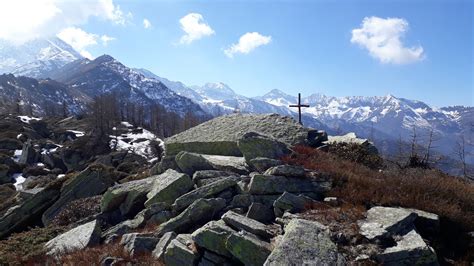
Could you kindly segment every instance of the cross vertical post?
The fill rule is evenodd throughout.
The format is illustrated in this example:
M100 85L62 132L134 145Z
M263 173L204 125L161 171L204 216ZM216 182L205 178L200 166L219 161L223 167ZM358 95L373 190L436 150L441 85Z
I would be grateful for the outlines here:
M304 107L310 107L309 105L305 104L301 104L301 93L298 93L298 104L294 105L289 105L289 107L297 107L298 109L298 120L301 125L302 125L302 121L301 108Z

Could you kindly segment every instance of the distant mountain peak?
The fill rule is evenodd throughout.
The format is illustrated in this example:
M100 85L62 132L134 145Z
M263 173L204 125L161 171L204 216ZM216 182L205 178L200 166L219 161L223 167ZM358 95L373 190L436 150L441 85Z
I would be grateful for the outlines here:
M93 61L97 63L101 63L116 62L116 61L118 62L115 58L107 54L103 54L105 55L102 55L93 60Z
M59 69L65 65L83 57L68 44L56 37L46 38L35 39L22 44L15 44L5 40L0 41L0 73L12 73L19 76L28 76L36 78L46 78L53 72Z

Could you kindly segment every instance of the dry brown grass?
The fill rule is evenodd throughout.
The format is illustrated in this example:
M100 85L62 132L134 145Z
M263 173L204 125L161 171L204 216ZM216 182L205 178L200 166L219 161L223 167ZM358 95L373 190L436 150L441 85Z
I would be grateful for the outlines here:
M88 248L67 254L63 255L59 261L55 262L59 265L81 266L82 265L99 265L102 260L107 257L114 257L122 259L118 265L145 265L160 266L165 265L161 262L151 256L151 254L139 254L133 257L130 256L118 242L114 243L108 244Z
M474 251L469 250L465 232L474 231L474 185L462 179L446 175L437 170L415 169L393 169L380 171L371 169L363 165L343 159L333 154L323 152L307 147L294 147L295 153L282 159L287 163L302 165L306 168L320 171L328 174L334 179L334 186L327 196L334 196L346 203L367 208L374 206L388 206L414 208L438 214L440 216L442 229L438 245L444 255L455 258L457 264L467 260L474 260Z

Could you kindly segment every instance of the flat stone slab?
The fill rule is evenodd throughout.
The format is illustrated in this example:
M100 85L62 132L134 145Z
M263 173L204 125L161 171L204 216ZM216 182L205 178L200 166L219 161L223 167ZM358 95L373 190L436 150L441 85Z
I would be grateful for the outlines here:
M189 176L185 174L176 172L175 170L169 169L164 173L156 177L152 185L152 189L147 195L148 200L145 202L145 206L149 206L155 203L165 203L170 205L180 196L184 194L193 188L194 184Z
M252 265L258 266L263 264L271 252L271 245L267 242L260 240L256 236L251 234L244 231L239 232L231 234L228 238L226 243L226 247L230 252L233 256L246 265Z
M262 237L268 239L276 235L278 233L275 229L268 226L260 222L242 215L236 213L232 211L228 211L222 216L222 220L227 224L239 230L243 230Z
M94 221L81 225L66 232L56 237L49 241L45 245L45 249L47 250L47 254L53 256L59 255L77 250L83 249L89 246L99 243L101 234L101 232L98 221L94 219Z
M212 183L202 186L183 195L176 199L175 203L173 205L173 209L179 211L185 208L190 205L197 200L203 198L207 198L217 194L224 190L236 185L237 184L235 180L229 177L227 177L216 181Z
M215 199L199 199L194 202L181 213L179 215L160 225L156 233L155 234L159 236L163 235L165 233L173 231L177 233L181 233L186 231L193 227L197 227L206 223L214 218L220 210L221 211L226 205L226 200L219 198Z
M328 191L331 187L331 183L329 180L325 179L318 180L313 178L293 178L282 176L265 175L257 174L252 176L249 186L249 193L254 194L280 194L284 192L296 193L313 192L317 193L324 192Z
M381 207L373 207L367 211L367 215L366 219L358 221L358 224L360 229L360 233L368 239L373 240L379 238L389 237L393 235L401 233L402 231L406 231L410 230L413 225L413 223L417 217L417 214L413 212L403 208Z
M384 250L383 253L378 255L377 258L384 265L438 265L437 256L433 249L427 245L419 234L415 230L411 230L411 231L404 235L396 242L396 246L390 247Z
M264 265L339 265L345 265L345 260L343 256L338 253L337 246L331 241L329 231L326 227L319 223L300 219L292 219L285 228L285 233L283 237L264 263Z
M235 156L243 156L237 145L237 141L243 137L247 132L255 132L272 137L291 146L305 143L308 137L309 129L305 128L290 117L283 116L275 114L233 114L219 117L218 117L166 139L165 144L167 155L174 155L182 151L186 151L207 154Z
M225 244L229 235L237 232L225 224L223 220L218 221L211 221L202 227L198 229L192 233L192 237L198 246L206 249L222 256L231 257L231 255L226 248Z

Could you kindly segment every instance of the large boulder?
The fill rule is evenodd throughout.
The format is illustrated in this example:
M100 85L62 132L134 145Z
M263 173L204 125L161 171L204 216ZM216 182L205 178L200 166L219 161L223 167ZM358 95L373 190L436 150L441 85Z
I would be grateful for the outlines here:
M199 258L199 254L196 250L192 248L193 244L191 237L191 235L187 234L181 234L171 241L169 245L167 246L166 251L164 255L164 261L166 266L172 266L195 265Z
M223 191L236 185L236 181L230 177L226 177L228 178L221 179L207 185L200 187L185 194L176 199L173 205L173 209L179 211L185 208L190 205L198 199L204 198L208 198L218 194Z
M281 165L284 163L282 161L274 159L262 157L257 157L253 159L252 159L249 161L248 162L249 166L253 168L255 170L261 173L265 172L268 168L276 166Z
M194 184L190 177L187 174L179 173L171 169L169 169L164 173L155 178L152 189L147 195L148 200L145 202L145 206L149 206L155 203L164 203L170 205L179 197L187 192L193 188Z
M19 159L19 163L24 164L32 164L37 162L40 156L38 152L34 149L30 139L25 143L23 144L22 151L21 155Z
M291 153L291 149L287 144L270 137L262 135L258 133L254 132L248 132L243 135L237 142L238 147L242 153L248 163L253 159L260 157L264 157L274 159L279 159L282 157Z
M317 222L310 221L299 219L293 219L285 228L285 233L283 237L264 263L264 265L345 265L345 259L338 251L337 247L331 240L329 230L324 226Z
M87 223L72 229L56 237L49 241L44 245L48 255L59 255L77 250L83 249L89 246L99 243L100 239L100 227L98 221L94 219L94 221Z
M267 242L260 240L256 236L244 231L236 233L232 233L228 238L226 243L226 247L231 254L245 265L258 266L263 264L271 252L271 245Z
M69 202L80 199L102 194L111 186L115 183L115 176L113 170L107 167L100 165L91 165L72 179L62 188L60 198L49 208L45 212L42 217L42 221L47 226L51 221Z
M311 206L314 200L310 198L303 195L296 195L288 192L284 192L273 204L275 215L280 218L283 214L283 213L287 211L291 213L301 212Z
M171 241L176 238L176 234L173 232L167 232L169 233L165 233L160 239L152 253L152 256L157 259L163 259L166 250Z
M357 137L355 133L351 132L345 135L339 136L328 136L328 140L323 142L324 144L331 145L343 145L354 144L359 145L365 148L369 154L378 154L378 151L374 144L367 139L359 138Z
M269 239L275 236L279 231L274 227L268 226L260 222L255 220L239 214L232 211L227 211L222 217L223 221L230 226L239 230L243 230L259 236L266 239Z
M242 174L248 173L248 166L245 161L243 157L213 155L200 154L183 151L176 155L176 162L181 171L190 175L193 175L196 171L207 170L215 170L228 171L237 173Z
M123 214L127 215L134 205L144 204L146 200L146 195L151 191L153 182L157 176L153 176L144 179L132 181L121 184L116 185L108 189L102 198L101 205L101 211L105 213L107 212L111 212L119 208Z
M307 143L309 129L305 128L301 125L291 118L275 114L232 114L213 119L169 138L165 139L166 155L175 155L182 151L186 151L204 154L222 155L231 156L242 156L242 153L238 147L237 143L247 132L256 132L273 138L290 146Z
M200 247L204 248L222 256L231 257L231 255L226 248L225 244L229 235L237 231L235 231L224 223L221 219L218 221L211 221L206 224L192 233L192 237L196 244Z
M415 230L412 230L406 234L402 236L396 241L396 245L388 248L384 250L381 254L377 255L377 259L384 265L438 265L437 256L433 249L426 244L421 237Z
M359 223L360 233L368 239L371 240L390 237L397 234L402 234L412 229L414 221L417 217L417 214L404 208L381 207L377 206L368 210L366 219L357 222Z
M204 170L202 171L198 171L194 173L193 178L193 182L197 185L195 186L200 187L206 185L223 178L232 176L233 177L238 177L238 174L231 172L227 171L211 170Z
M270 194L281 194L285 192L296 193L302 193L309 192L320 193L327 192L331 187L331 182L329 179L322 176L318 178L311 177L305 178L294 178L282 176L264 175L260 174L256 174L252 176L249 186L249 192L252 194L259 194L263 195Z
M173 231L177 233L181 233L200 226L206 223L215 217L226 205L225 199L218 198L216 199L199 199L195 201L181 213L179 215L160 225L156 233L159 237L165 233Z
M17 231L31 224L37 223L44 211L54 203L59 198L62 183L62 179L49 185L45 188L38 192L29 196L24 202L10 210L0 219L0 239L8 235L13 231Z
M132 256L143 253L150 253L153 251L159 240L160 239L144 234L136 233L127 234L123 235L120 244L124 246L124 250Z

